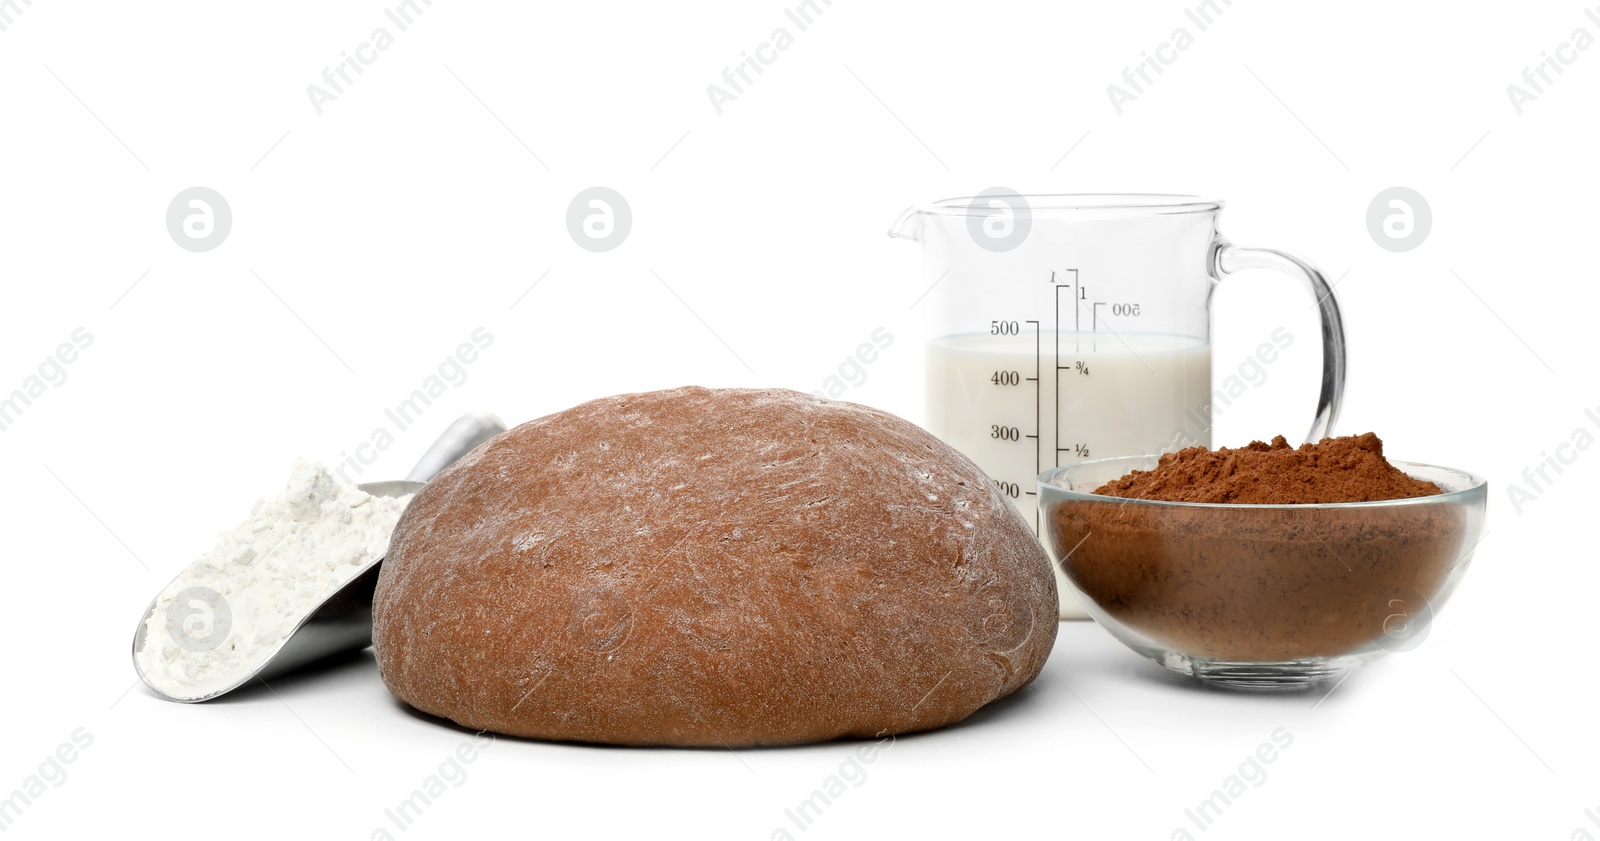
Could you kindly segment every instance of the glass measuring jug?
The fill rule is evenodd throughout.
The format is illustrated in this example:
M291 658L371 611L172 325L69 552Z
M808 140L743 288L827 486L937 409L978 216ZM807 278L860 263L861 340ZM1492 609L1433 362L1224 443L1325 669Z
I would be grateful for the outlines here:
M1212 406L1209 303L1214 286L1233 272L1253 268L1274 269L1300 280L1319 303L1322 347L1322 384L1307 441L1330 435L1339 411L1345 377L1344 335L1338 306L1324 275L1309 262L1282 251L1233 246L1216 229L1222 201L1182 195L1023 195L997 188L979 195L915 205L900 216L888 233L922 243L925 320L926 429L975 460L1038 532L1035 478L1041 471L1097 458L1154 454L1196 445L1211 446ZM1063 618L1087 618L1071 586L1057 568ZM1281 331L1273 341L1286 348Z

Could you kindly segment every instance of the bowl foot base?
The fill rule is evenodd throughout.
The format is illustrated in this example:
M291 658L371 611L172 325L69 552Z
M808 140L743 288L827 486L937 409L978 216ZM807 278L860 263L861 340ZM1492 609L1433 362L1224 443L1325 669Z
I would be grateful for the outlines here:
M1357 656L1308 658L1299 660L1262 662L1234 661L1190 656L1168 652L1151 652L1146 655L1172 671L1194 677L1208 684L1226 688L1259 692L1288 692L1305 691L1318 684L1337 679L1364 660Z

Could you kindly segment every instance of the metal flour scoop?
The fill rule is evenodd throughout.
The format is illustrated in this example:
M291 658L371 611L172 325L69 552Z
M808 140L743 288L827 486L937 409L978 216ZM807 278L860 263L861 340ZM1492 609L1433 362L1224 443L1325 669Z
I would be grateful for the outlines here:
M312 609L271 653L225 688L196 697L178 697L161 690L140 665L138 654L147 643L147 625L161 597L159 591L139 621L133 641L134 666L140 677L157 695L168 700L191 703L215 699L258 678L266 681L336 654L359 650L371 644L372 626L372 602L382 562L380 557ZM418 492L429 479L480 444L507 429L500 419L488 413L467 414L456 420L424 454L404 480L374 482L357 485L360 490L378 497L400 497Z

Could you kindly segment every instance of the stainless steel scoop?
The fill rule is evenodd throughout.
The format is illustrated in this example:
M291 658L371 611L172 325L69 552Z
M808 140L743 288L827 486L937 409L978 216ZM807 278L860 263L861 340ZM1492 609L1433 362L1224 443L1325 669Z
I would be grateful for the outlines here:
M135 669L145 684L161 698L189 704L214 699L258 678L266 681L336 654L359 650L371 644L372 624L372 602L382 562L380 557L310 611L260 665L227 687L199 697L188 698L171 696L155 686L140 666L137 654L147 642L147 624L165 587L151 601L136 627L132 648ZM357 486L364 492L381 497L399 497L419 491L426 481L480 444L507 429L502 420L488 413L473 413L458 418L422 456L405 480L366 483Z

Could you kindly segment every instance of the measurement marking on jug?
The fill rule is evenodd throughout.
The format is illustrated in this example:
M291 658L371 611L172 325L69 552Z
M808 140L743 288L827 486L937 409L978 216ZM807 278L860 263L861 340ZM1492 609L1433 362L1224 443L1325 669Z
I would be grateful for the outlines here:
M1035 367L1034 376L1028 379L1034 384L1035 398L1035 421L1034 434L1030 436L1035 441L1035 477L1042 471L1042 439L1040 433L1042 429L1042 417L1040 372L1042 364L1041 355L1041 323L1037 320L1029 320L1024 323L1032 325L1035 337ZM1040 524L1038 506L1034 504L1033 509L1035 524L1035 534L1039 533ZM1028 495L1036 495L1036 491L1027 491Z
M1095 301L1090 303L1092 333L1099 333L1098 318L1098 306L1110 305L1112 315L1120 317L1140 317L1142 308L1141 302L1115 302ZM1153 376L1159 376L1153 368L1139 355L1122 335L1108 324L1106 330ZM1086 287L1079 284L1074 308L1075 328L1081 324L1081 311L1087 299ZM1059 326L1059 293L1057 299L1057 323Z
M1060 435L1060 407L1061 399L1060 376L1060 320L1060 295L1063 285L1058 284L1054 286L1054 327L1053 334L1055 347L1053 356L1054 378L1052 416L1052 441L1058 443ZM1059 466L1059 450L1053 456L1053 466ZM1037 514L1036 516L1036 534L1038 530Z
M1100 440L1097 428L1083 428L1078 413L1084 401L1096 401L1107 383L1125 375L1116 352L1129 343L1114 330L1114 323L1142 316L1142 302L1135 299L1092 300L1082 279L1080 268L1047 270L1055 310L1049 320L1005 318L1025 313L994 313L987 332L995 345L1012 347L1022 352L1010 357L999 355L974 373L989 382L988 398L1014 414L985 418L971 432L985 440L994 457L1023 468L1022 448L1031 440L1034 451L1033 475L1063 464L1083 461L1104 453L1111 440ZM1003 471L993 486L1004 496L1021 504L1021 496L1042 496L1019 468L1014 476ZM1025 420L1025 398L1013 390L1032 387L1034 394L1034 421L1030 430ZM1051 330L1052 385L1047 389L1044 377L1046 350L1043 341L1047 327ZM1033 371L1027 370L1025 331L1031 332L1034 339ZM1035 530L1042 528L1044 518L1035 505L1032 510ZM1085 310L1091 315L1091 330L1083 330L1082 317ZM1051 420L1051 434L1044 434L1047 403ZM1102 327L1100 306L1105 306L1107 324ZM1071 307L1071 320L1062 307ZM1130 346L1127 352L1138 355Z

